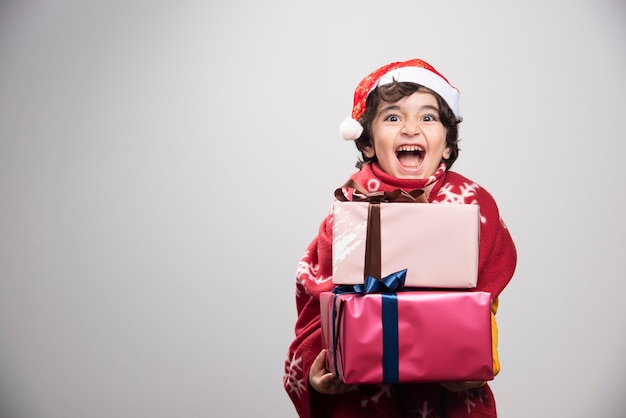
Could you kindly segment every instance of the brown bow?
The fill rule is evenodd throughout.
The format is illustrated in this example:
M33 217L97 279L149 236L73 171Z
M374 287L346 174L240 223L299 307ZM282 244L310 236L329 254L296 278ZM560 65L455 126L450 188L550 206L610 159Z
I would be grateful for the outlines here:
M408 191L400 189L396 189L392 191L379 191L369 192L353 179L349 179L343 186L335 190L335 197L340 201L346 202L350 201L357 202L369 201L368 210L368 220L367 224L365 257L364 280L368 275L378 279L382 278L381 241L380 208L380 202L398 202L421 203L428 203L423 190L419 189ZM352 195L352 200L348 199L343 192L343 188L353 188L355 191Z

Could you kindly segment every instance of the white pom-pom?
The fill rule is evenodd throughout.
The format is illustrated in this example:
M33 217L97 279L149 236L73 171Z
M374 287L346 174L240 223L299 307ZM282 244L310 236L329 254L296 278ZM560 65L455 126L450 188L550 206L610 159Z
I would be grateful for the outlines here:
M363 126L359 122L352 118L348 116L340 125L340 132L343 139L348 140L354 140L358 139L361 135L363 131Z

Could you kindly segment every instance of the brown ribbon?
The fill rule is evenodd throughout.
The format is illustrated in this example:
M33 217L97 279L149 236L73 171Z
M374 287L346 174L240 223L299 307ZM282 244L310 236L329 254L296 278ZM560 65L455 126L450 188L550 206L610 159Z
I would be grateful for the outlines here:
M424 195L424 191L420 189L416 189L407 192L401 189L397 189L385 192L381 191L369 192L353 179L349 179L343 186L335 190L335 197L339 200L345 202L349 201L360 202L369 201L366 240L364 278L371 276L378 279L382 279L381 240L380 202L395 202L426 203L427 201ZM352 200L348 199L343 192L343 188L353 188L355 191L352 195Z

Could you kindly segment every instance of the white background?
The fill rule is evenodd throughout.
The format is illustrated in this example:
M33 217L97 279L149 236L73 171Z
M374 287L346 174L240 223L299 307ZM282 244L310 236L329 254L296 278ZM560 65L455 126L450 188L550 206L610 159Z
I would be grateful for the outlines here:
M461 90L461 156L453 168L480 183L493 194L518 246L519 263L514 279L502 295L499 316L502 371L492 385L502 418L621 417L626 413L623 378L626 371L626 288L623 264L626 253L625 121L626 11L624 1L594 0L556 1L279 1L5 0L0 3L0 410L3 418L208 417L296 416L282 385L282 369L295 322L294 279L297 261L329 208L333 192L355 168L355 146L340 139L337 125L350 112L354 87L370 71L388 62L418 57L428 60Z

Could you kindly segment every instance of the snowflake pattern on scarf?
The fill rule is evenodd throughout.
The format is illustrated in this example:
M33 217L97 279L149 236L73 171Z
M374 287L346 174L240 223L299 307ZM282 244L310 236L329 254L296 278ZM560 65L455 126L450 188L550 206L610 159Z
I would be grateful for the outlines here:
M361 407L366 408L370 402L377 405L382 397L391 398L392 396L392 385L386 384L381 385L376 385L378 389L373 395L364 398L361 402Z
M287 393L300 397L306 389L307 385L303 376L302 357L295 357L295 354L291 359L286 357L285 364L284 385L287 389Z

